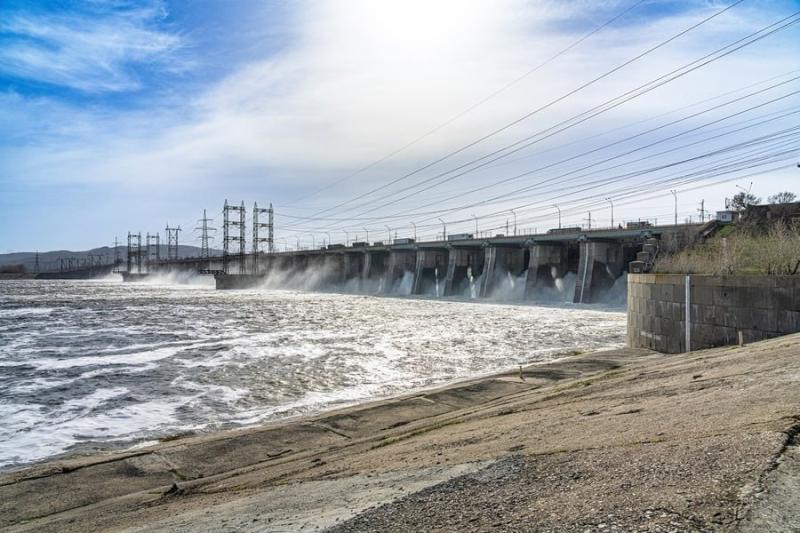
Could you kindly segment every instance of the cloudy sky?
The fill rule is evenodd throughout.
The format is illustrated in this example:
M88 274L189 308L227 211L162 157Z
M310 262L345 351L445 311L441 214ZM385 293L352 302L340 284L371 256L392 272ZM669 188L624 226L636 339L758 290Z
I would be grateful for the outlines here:
M697 218L701 199L712 212L743 186L763 197L787 189L800 194L800 26L798 1L691 1L357 0L304 1L118 0L52 1L6 0L0 3L0 252L93 247L124 239L128 231L161 232L167 223L183 226L185 243L197 237L191 231L204 208L220 227L222 202L275 204L278 247L308 246L330 240L385 240L389 235L435 237L445 223L449 231L496 232L540 230L556 226L558 208L564 225L610 225L613 201L615 223L640 219L672 221L676 190L679 219Z

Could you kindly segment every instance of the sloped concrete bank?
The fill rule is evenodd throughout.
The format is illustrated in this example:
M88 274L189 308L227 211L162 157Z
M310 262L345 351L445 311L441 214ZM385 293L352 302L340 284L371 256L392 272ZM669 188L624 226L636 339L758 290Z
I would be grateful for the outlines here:
M144 450L63 459L0 476L0 528L12 531L290 531L328 528L335 531L734 531L791 531L798 515L795 485L798 476L795 441L800 422L800 334L747 345L672 356L631 349L588 354L425 392L249 430L175 439Z

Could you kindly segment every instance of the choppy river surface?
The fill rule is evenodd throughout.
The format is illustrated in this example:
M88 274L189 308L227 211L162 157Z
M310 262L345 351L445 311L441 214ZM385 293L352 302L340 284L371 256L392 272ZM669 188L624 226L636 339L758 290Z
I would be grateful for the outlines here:
M135 445L177 433L252 425L266 420L313 412L336 405L380 397L565 355L571 351L622 346L626 322L622 310L587 307L511 305L270 290L217 292L206 284L126 284L116 281L0 281L0 469L22 465L66 452Z

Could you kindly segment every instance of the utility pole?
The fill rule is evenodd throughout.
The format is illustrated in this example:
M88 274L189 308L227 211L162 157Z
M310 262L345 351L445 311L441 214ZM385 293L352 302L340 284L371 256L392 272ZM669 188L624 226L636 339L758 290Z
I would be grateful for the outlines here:
M700 219L701 223L705 221L704 199L702 199L700 203L700 207L698 210L700 214Z
M271 254L275 252L274 235L274 213L273 204L271 203L269 204L268 213L268 252Z
M674 225L677 226L678 224L678 209L677 192L676 190L672 190L669 192L671 192L674 198Z
M610 197L606 197L608 198L604 198L610 203L611 213L611 226L613 229L614 225L614 208L613 201Z
M194 229L201 231L201 250L200 254L202 259L208 260L210 258L209 239L213 239L213 237L209 237L209 231L216 231L216 228L211 227L207 224L214 219L207 218L206 209L203 210L203 218L198 221L201 225Z
M38 249L35 254L34 273L39 273L40 270L39 255Z
M388 237L389 239L387 244L391 244L392 242L392 228L387 225L385 225L386 228L388 232Z
M512 213L513 219L513 233L515 237L517 234L517 218L516 213L514 209L511 209L510 212Z
M447 232L446 225L445 221L441 218L439 218L437 217L440 222L442 222L443 228L443 239L441 240L446 241L447 239Z
M475 222L475 237L477 238L479 237L478 220L477 216L473 214L471 216L474 218Z
M561 229L562 225L561 224L561 211L558 205L554 204L553 203L553 207L557 210L558 214L558 229Z
M583 220L586 220L588 225L587 228L587 229L591 229L592 218L591 215L591 211L589 211L588 214L588 218Z
M417 227L414 221L409 222L411 223L413 230L413 236L415 243L417 240Z
M133 254L132 255L133 247L133 235L130 231L128 232L126 257L127 263L127 272L130 273L132 272L132 268Z
M178 254L179 232L183 230L181 230L180 226L173 228L167 223L167 225L165 229L167 234L168 239L167 260L178 260Z
M115 235L114 248L114 271L118 273L121 263L121 256L119 248L118 238Z
M260 252L259 247L260 243L264 242L268 243L268 251L272 252L272 228L271 203L269 208L260 208L254 202L252 226L253 224L253 240L252 244L253 258L253 273L258 274L260 270L259 259ZM259 214L268 214L269 222L265 223L259 221ZM267 228L269 237L260 237L259 232L260 228Z
M369 246L369 232L367 228L366 227L362 227L366 233L366 241Z

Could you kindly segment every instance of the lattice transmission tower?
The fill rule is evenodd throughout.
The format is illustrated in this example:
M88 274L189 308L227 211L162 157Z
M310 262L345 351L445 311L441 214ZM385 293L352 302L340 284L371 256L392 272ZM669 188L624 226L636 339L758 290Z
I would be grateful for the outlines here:
M200 254L201 258L208 261L210 258L210 252L209 241L214 239L214 237L209 235L209 233L217 230L208 224L214 220L207 217L206 210L204 209L202 218L198 222L200 225L194 229L201 232L201 250Z
M168 223L165 229L167 236L168 241L167 254L167 260L177 260L178 258L179 232L183 230L181 230L180 226L176 227L170 227Z
M160 261L160 236L157 232L154 236L147 233L146 238L146 264L147 272L151 272L151 263L155 263L157 266Z
M127 251L127 272L132 273L135 264L137 273L143 273L142 267L143 269L142 261L143 253L141 233L133 234L135 233L128 232Z
M267 243L267 249L270 254L274 249L273 243L274 239L273 232L273 210L271 202L269 208L260 208L254 203L252 223L253 227L253 240L252 244L253 260L253 273L257 274L260 273L260 243ZM268 222L260 222L260 215L268 214ZM267 237L260 236L260 229L267 229Z
M225 274L230 274L230 265L232 253L231 244L238 242L238 273L243 274L245 270L246 243L245 238L245 208L243 200L240 206L230 205L226 199L223 210L223 270ZM231 229L235 229L238 225L239 231L239 236L232 235ZM238 220L232 220L230 214L231 212L239 214Z

